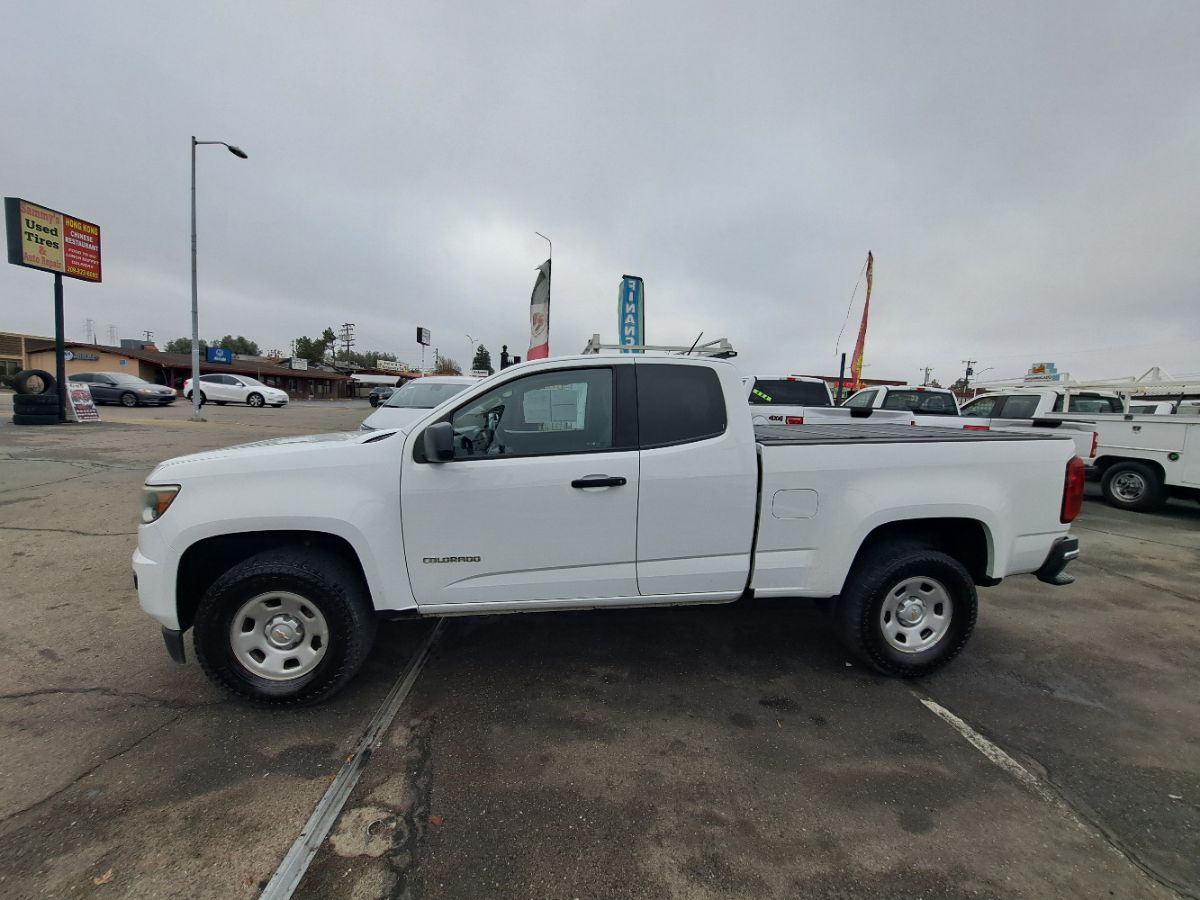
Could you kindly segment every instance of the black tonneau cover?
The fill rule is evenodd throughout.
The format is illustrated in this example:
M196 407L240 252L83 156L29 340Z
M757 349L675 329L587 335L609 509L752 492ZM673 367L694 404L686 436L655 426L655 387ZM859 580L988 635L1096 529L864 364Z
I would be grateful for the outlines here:
M759 444L767 446L819 444L979 442L1044 440L1049 439L1071 440L1071 436L1049 431L1044 434L1032 434L993 430L985 431L933 426L918 426L894 424L831 424L815 423L796 426L761 425L754 427L756 440Z

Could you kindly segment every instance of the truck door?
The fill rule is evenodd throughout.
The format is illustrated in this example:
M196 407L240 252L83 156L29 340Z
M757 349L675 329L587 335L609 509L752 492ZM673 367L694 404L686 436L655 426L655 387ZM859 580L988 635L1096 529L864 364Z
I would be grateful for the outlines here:
M728 375L724 389L715 369L705 365L638 362L634 367L637 374L638 422L641 451L641 481L638 503L637 552L637 583L642 596L690 594L739 594L747 583L757 495L757 461L749 406L743 402L736 375Z
M631 364L534 372L511 380L460 404L441 419L452 424L455 434L455 458L443 463L425 461L421 433L414 435L413 452L403 462L401 497L404 548L412 589L420 607L493 602L511 607L538 601L636 598L636 526L639 471Z

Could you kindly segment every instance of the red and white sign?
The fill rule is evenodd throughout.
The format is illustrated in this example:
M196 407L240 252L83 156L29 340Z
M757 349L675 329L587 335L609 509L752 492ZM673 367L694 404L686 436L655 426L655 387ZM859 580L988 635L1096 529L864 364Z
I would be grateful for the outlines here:
M8 257L10 263L39 269L91 282L101 282L101 234L99 225L17 198L5 198Z
M68 382L68 410L72 419L77 422L100 421L100 417L87 384L78 382Z
M530 345L526 358L528 360L545 359L549 354L549 318L551 262L549 259L538 268L539 273L531 296L530 317L531 334Z

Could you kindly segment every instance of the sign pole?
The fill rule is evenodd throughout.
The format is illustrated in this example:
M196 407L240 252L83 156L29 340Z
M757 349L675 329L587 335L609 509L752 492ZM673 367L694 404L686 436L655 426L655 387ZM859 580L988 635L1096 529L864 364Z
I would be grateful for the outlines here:
M65 406L68 399L68 388L65 371L64 299L62 276L60 273L54 273L55 332L56 378L58 384L59 400L57 413L60 424L66 421Z

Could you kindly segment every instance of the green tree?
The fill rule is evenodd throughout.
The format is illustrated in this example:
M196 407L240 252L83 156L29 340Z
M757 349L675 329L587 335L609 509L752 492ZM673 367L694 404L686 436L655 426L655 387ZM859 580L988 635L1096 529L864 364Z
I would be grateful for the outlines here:
M341 353L338 358L340 362L354 366L365 368L375 367L377 360L386 360L394 362L398 362L398 357L394 354L381 351L368 350L363 352L353 351Z
M462 370L458 363L451 358L436 353L434 369L433 374L440 375L462 375Z
M334 344L336 337L332 328L326 328L320 339L316 340L303 336L295 339L294 357L307 360L311 364L316 365L325 362L326 356Z
M179 337L168 342L165 346L165 352L190 354L192 347L192 342L190 338L186 337ZM200 351L203 353L209 345L204 339L200 339L199 343Z
M494 370L492 366L490 353L483 344L479 344L475 352L472 364L472 370L486 370L489 374L493 374Z
M250 340L241 335L234 337L228 334L215 343L215 346L229 350L236 354L256 356L260 355L259 347L256 342Z

